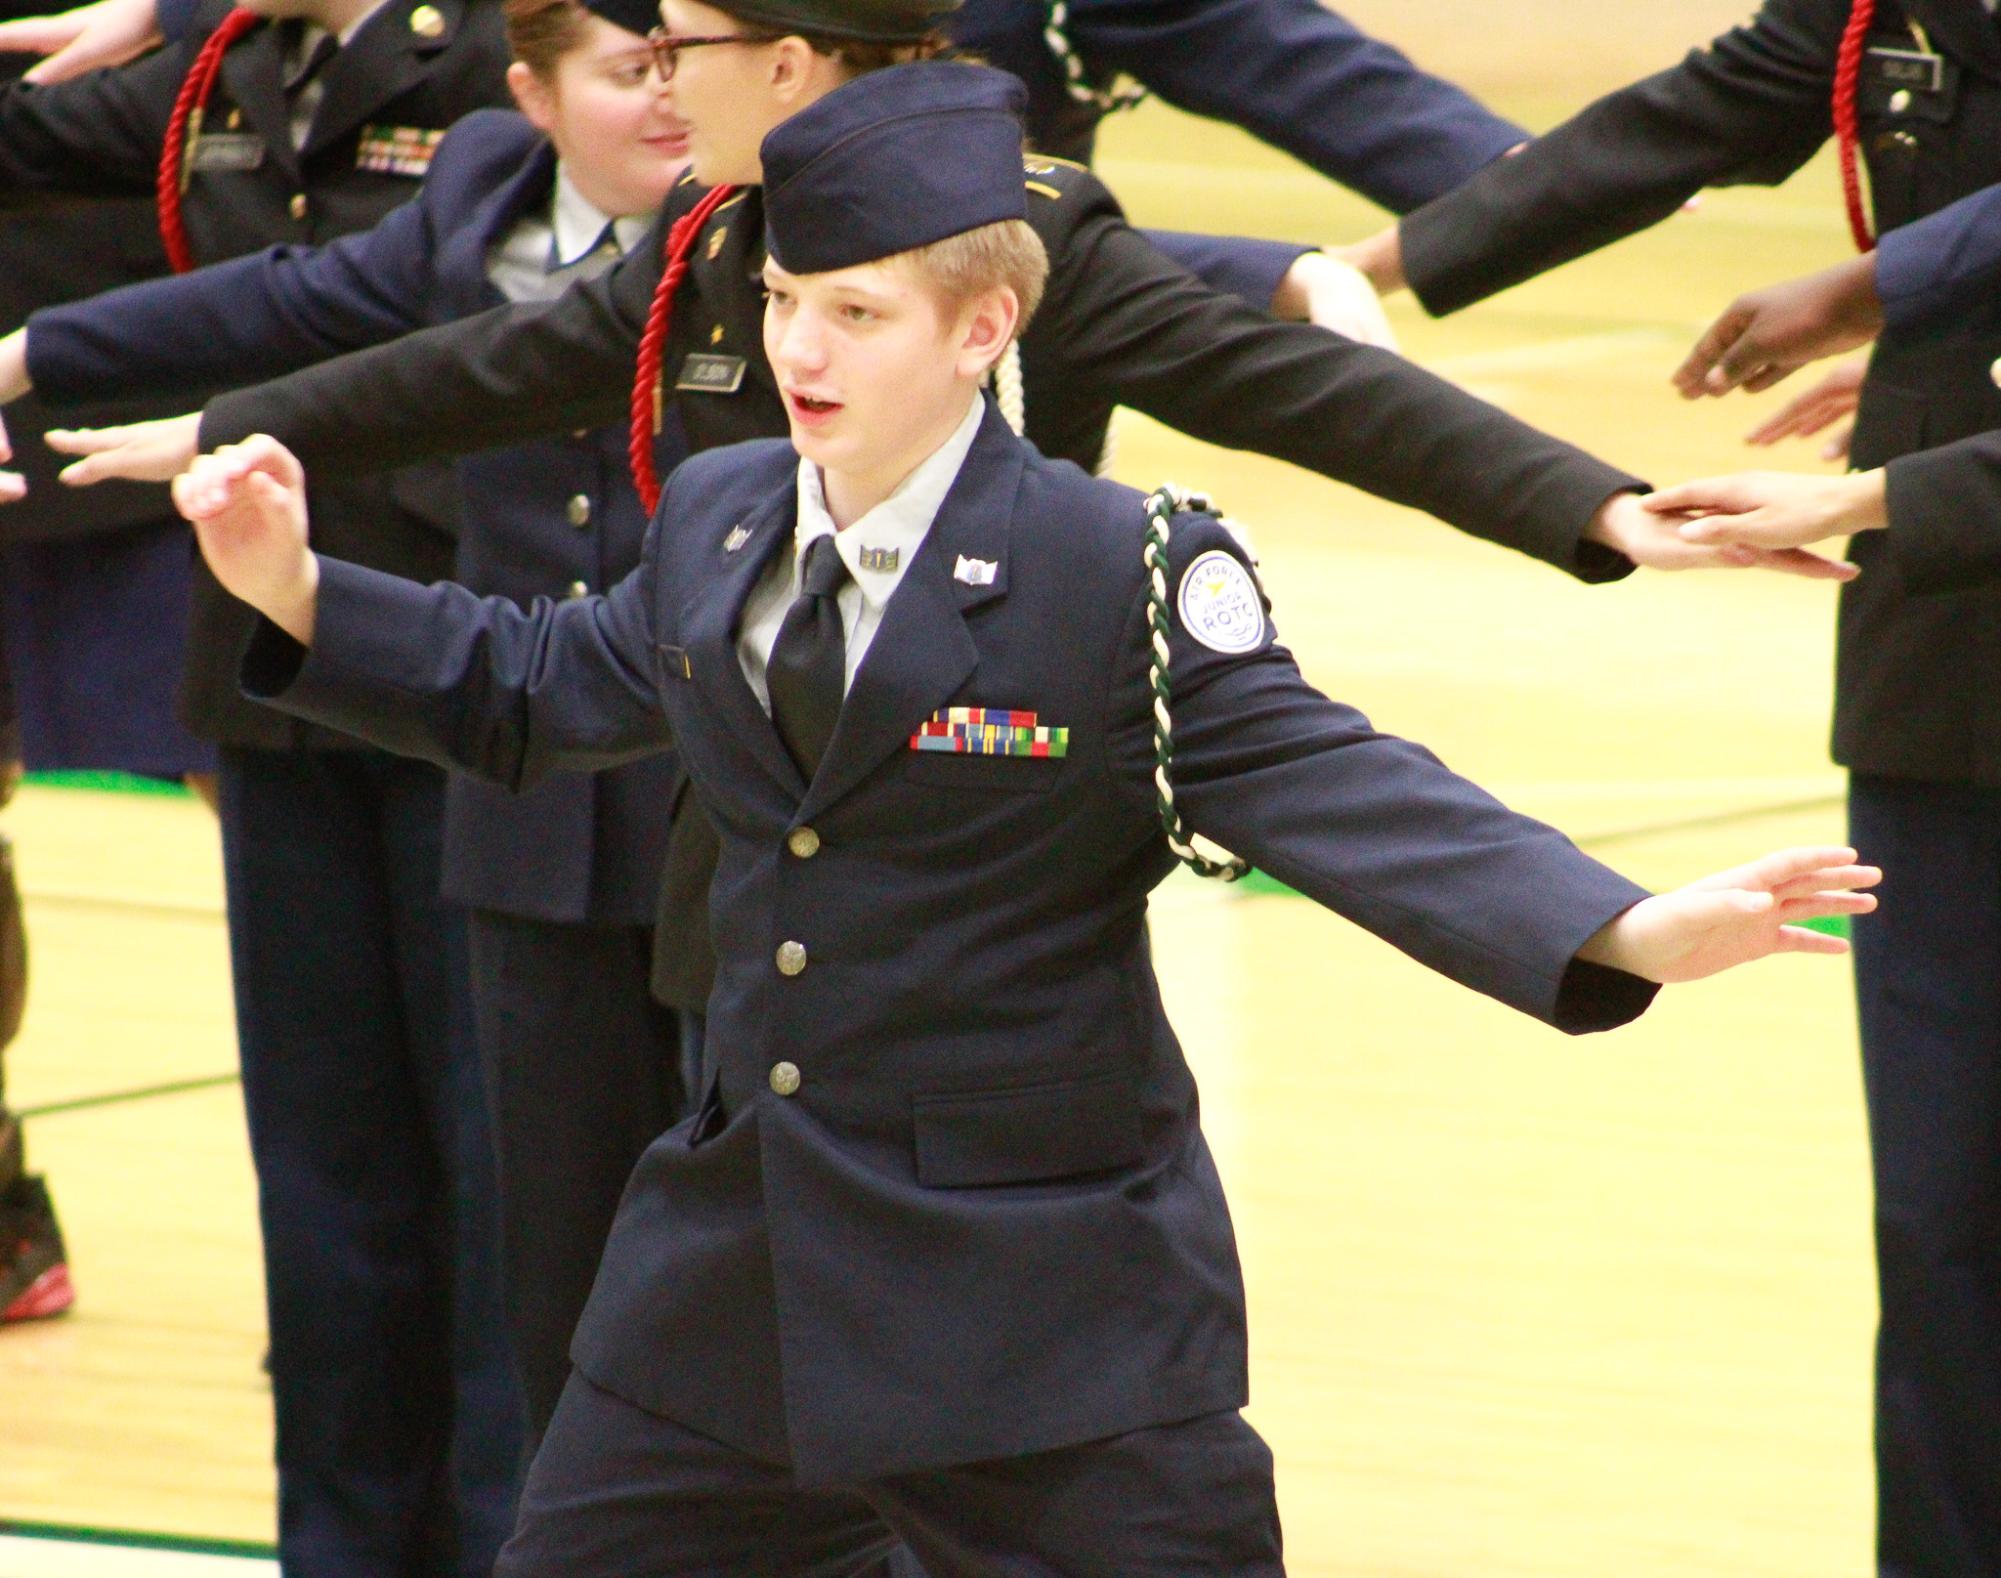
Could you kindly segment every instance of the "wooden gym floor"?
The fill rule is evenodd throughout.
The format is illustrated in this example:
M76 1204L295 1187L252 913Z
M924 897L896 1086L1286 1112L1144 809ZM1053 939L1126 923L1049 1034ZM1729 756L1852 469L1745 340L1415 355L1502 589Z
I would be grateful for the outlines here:
M1300 900L1175 879L1156 902L1156 951L1235 1207L1252 1301L1254 1418L1276 1449L1292 1572L1302 1578L1654 1578L1862 1574L1869 1570L1868 1372L1873 1310L1865 1142L1848 980L1841 963L1787 960L1670 995L1633 1030L1569 1041L1443 983ZM0 1520L268 1543L273 1519L257 1242L233 1060L213 826L188 800L30 787L3 819L19 850L36 959L29 1023L8 1064L36 1164L51 1174L82 1296L67 1320L0 1334ZM1121 475L1203 485L1257 533L1281 632L1314 679L1645 881L1670 885L1783 843L1840 838L1839 777L1825 762L1831 591L1751 576L1649 577L1592 590L1392 507L1272 463L1212 451L1126 418ZM1663 381L1689 341L1736 290L1828 263L1846 247L1832 179L1822 163L1779 192L1721 192L1651 234L1442 324L1398 308L1407 352L1532 420L1663 482L1753 463L1737 438L1772 401L1682 406ZM1737 3L1350 0L1344 9L1537 127L1738 19ZM1107 133L1104 166L1139 218L1337 241L1372 228L1371 211L1234 134L1149 106ZM245 1560L0 1536L0 1575L250 1572Z

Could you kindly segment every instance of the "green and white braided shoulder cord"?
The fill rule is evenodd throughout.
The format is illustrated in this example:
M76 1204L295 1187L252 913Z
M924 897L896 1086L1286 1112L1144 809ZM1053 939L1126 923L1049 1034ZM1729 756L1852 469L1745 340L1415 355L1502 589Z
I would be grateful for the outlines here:
M1086 67L1068 38L1068 6L1065 0L1050 0L1045 11L1044 38L1063 70L1066 88L1073 100L1095 106L1102 113L1107 114L1134 107L1147 96L1143 88L1130 82L1114 82L1110 88L1098 88L1089 81Z
M1210 501L1203 495L1187 493L1168 483L1146 498L1144 506L1147 525L1142 552L1148 579L1149 653L1149 680L1153 701L1155 759L1154 780L1156 807L1170 851L1199 875L1228 882L1237 880L1249 870L1248 863L1221 850L1221 861L1202 854L1194 845L1192 833L1184 826L1176 805L1171 772L1173 753L1170 654L1171 609L1167 581L1168 548L1172 515L1181 512L1212 513Z

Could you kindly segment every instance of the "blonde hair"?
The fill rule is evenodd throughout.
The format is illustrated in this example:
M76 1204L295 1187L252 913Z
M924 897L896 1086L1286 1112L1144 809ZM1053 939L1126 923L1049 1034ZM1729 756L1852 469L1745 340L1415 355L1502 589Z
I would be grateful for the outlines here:
M989 289L1010 288L1019 302L1018 334L1024 329L1041 301L1049 269L1048 257L1039 236L1025 220L1009 219L983 225L899 254L888 261L901 265L933 289L953 309Z

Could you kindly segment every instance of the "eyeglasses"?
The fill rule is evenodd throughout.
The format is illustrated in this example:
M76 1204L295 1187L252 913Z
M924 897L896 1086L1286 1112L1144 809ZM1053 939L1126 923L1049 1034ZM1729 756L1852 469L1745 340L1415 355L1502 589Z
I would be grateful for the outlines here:
M677 35L667 32L664 27L655 27L646 34L646 41L652 51L656 68L663 82L672 81L678 62L678 52L685 49L716 45L741 44L759 44L775 42L786 35L771 33L752 33L704 36Z

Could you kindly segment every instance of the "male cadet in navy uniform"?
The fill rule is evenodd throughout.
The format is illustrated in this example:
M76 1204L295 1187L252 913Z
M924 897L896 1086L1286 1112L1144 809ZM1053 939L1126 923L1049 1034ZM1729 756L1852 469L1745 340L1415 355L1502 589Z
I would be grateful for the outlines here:
M233 677L251 615L202 576L181 709L191 728L221 743L221 813L236 1015L264 1242L277 1439L280 1559L288 1578L481 1578L510 1525L519 1475L520 1403L498 1290L493 1171L467 1003L462 921L437 899L443 775L246 704ZM208 0L192 36L130 66L50 87L15 84L0 89L0 187L143 195L160 188L168 253L202 261L368 227L412 194L436 142L462 113L507 101L499 7L481 0L261 0L238 12ZM450 475L438 470L328 491L315 500L319 540L367 562L419 577L449 572L456 524ZM158 180L169 143L183 142L182 182Z
M2001 584L1925 595L1905 580L1895 533L1864 532L1854 544L1863 573L1841 593L1832 754L1851 771L1851 832L1897 872L1900 889L1883 918L1857 930L1856 973L1872 1146L1881 1319L1876 1366L1877 1556L1884 1578L1993 1578L2001 1569L2001 1072L1993 1028L2001 1022L2001 883L1990 879L2001 814L2001 686L1979 681L2001 667ZM2001 180L2001 21L1985 0L1767 0L1755 18L1670 69L1614 93L1351 254L1385 287L1406 279L1430 311L1452 311L1664 218L1699 187L1723 179L1777 181L1802 166L1840 121L1846 153L1866 164L1875 233L1885 236ZM1860 470L2001 426L1995 357L2001 346L2001 293L1987 292L1942 320L1886 325L1871 357L1848 452ZM1708 381L1712 368L1701 357L1677 375L1686 391ZM1932 924L1905 894L1930 894L1951 919ZM1856 194L1850 224L1864 243L1872 228Z
M1240 1415L1247 1389L1243 1294L1227 1210L1150 965L1146 896L1175 863L1156 792L1157 699L1171 690L1172 803L1204 830L1451 977L1572 1032L1613 1027L1643 1010L1659 979L1691 978L1779 949L1837 953L1843 945L1786 922L1870 907L1852 851L1795 850L1656 899L1307 686L1274 635L1244 550L1212 517L1183 515L1151 553L1140 495L1039 455L1014 437L979 385L1035 301L1044 265L1019 176L1018 84L988 69L928 62L863 74L776 129L763 146L770 300L763 335L794 436L695 457L671 477L639 569L607 597L519 607L314 558L297 460L265 436L199 462L175 489L219 575L270 617L244 664L250 692L388 744L521 784L558 761L613 761L675 741L723 841L712 906L720 962L699 1109L652 1146L633 1178L574 1352L578 1366L532 1473L505 1578L856 1572L902 1535L934 1578L1021 1572L1270 1578L1282 1572L1270 1455Z

